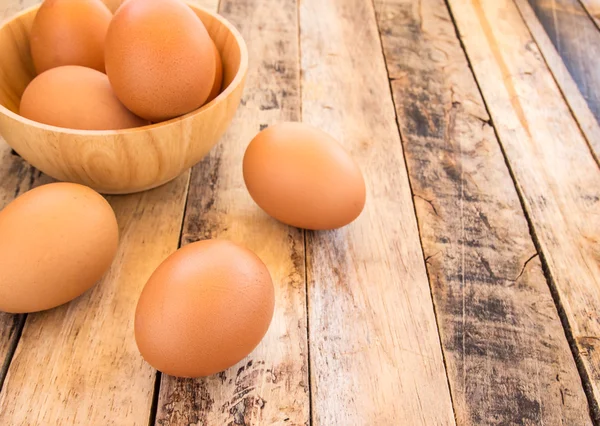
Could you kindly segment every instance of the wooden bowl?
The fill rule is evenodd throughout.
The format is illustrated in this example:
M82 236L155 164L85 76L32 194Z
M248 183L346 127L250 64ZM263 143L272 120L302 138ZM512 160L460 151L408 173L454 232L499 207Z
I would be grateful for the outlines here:
M239 105L247 72L248 56L246 45L238 31L222 17L192 4L190 6L202 20L221 54L224 69L223 90L213 101L186 115L157 124L132 129L112 131L87 131L68 129L43 124L18 116L20 99L27 85L34 78L35 73L30 54L29 37L31 26L39 6L32 7L0 25L0 133L11 147L36 168L58 180L81 183L107 194L131 193L152 188L170 181L201 160L218 141L227 129Z

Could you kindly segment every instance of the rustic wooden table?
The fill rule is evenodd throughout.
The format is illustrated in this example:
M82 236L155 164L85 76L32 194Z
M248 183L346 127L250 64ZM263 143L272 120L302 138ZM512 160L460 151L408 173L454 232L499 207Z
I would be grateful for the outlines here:
M600 127L600 0L220 0L197 1L219 12L237 26L249 44L250 68L243 102L226 136L204 161L168 185L141 194L108 197L120 221L121 245L112 269L95 288L73 302L50 311L25 316L0 314L0 425L335 425L590 425L599 423L600 375ZM277 304L273 323L263 343L243 362L220 375L200 380L182 380L158 374L142 360L133 339L133 314L138 295L153 269L179 245L211 237L231 238L255 250L270 268L276 287ZM342 141L363 169L369 190L366 210L354 224L334 232L306 232L279 224L261 212L246 192L240 172L244 147L261 128L282 120L300 120L323 128ZM0 140L0 208L29 188L51 181L16 156ZM35 0L0 0L0 17L9 17Z

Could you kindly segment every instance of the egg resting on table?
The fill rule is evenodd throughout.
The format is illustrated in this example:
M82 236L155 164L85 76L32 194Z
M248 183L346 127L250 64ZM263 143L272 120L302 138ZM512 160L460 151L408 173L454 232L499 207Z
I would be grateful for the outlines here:
M52 183L31 190L16 198L0 212L0 300L0 311L15 313L27 313L49 309L65 303L79 296L95 284L109 268L116 253L118 242L118 227L113 210L102 196L86 186L70 183Z
M20 107L20 115L38 122L59 127L84 130L112 130L132 128L147 125L148 121L141 119L128 110L116 97L106 75L93 69L79 66L63 66L48 70L35 78L28 86L22 96Z
M106 71L117 96L125 106L139 116L154 122L165 120L191 112L205 103L211 91L215 79L216 67L213 42L202 22L189 6L178 0L128 0L116 12L107 32L105 55Z
M135 334L138 347L145 360L161 372L178 377L199 377L211 375L229 368L247 356L259 343L267 331L274 312L274 290L270 275L265 265L252 251L225 240L206 240L187 245L170 256L156 269L145 286L139 300L135 316Z
M45 0L40 7L33 22L30 37L30 45L33 62L38 74L55 67L66 65L77 65L89 67L104 72L104 43L109 24L113 15L101 0Z
M256 203L268 214L282 222L292 226L314 230L333 229L347 225L359 216L365 204L366 194L365 183L361 172L356 163L337 141L321 130L301 123L279 123L262 131L252 140L247 148L243 161L243 175L248 191Z

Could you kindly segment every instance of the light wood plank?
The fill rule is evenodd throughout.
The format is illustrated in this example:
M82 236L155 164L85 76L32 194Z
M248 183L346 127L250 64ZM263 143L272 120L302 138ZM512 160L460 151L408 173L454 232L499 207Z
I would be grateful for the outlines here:
M596 118L590 109L586 100L581 93L576 83L548 35L527 0L515 0L523 18L527 24L537 44L556 80L560 88L583 132L587 140L598 163L600 163L600 126Z
M376 0L377 14L408 166L416 207L423 247L435 302L457 421L461 425L514 424L591 425L587 402L575 363L536 252L520 202L474 79L443 0Z
M600 0L580 0L583 5L586 9L589 14L595 22L598 28L600 29Z
M218 375L199 380L185 380L162 376L156 423L163 425L199 424L212 425L302 425L309 424L309 411L305 272L303 231L287 227L266 216L252 201L243 183L241 164L245 148L258 131L266 125L285 120L298 120L300 111L299 85L297 7L295 2L276 0L222 0L220 13L238 27L248 44L250 63L245 92L237 117L220 144L193 172L185 219L182 244L208 238L224 238L236 241L254 250L270 270L276 288L276 311L269 331L257 349L239 364Z
M300 4L302 67L302 112L304 121L321 128L340 140L358 162L365 175L368 191L366 209L355 223L335 232L307 232L307 256L313 425L454 425L454 419L433 308L404 160L372 3L368 0L303 0Z
M548 267L548 273L557 292L581 359L585 380L592 387L594 418L598 420L597 403L600 393L600 325L597 320L600 309L600 257L598 247L599 241L600 217L597 213L600 206L600 172L586 145L585 141L537 47L533 41L514 3L508 0L450 0L450 5L476 76L512 170Z

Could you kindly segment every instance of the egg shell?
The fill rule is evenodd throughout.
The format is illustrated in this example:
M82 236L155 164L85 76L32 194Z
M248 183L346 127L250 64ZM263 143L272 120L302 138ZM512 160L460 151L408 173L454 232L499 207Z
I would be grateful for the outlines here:
M116 253L118 242L118 226L113 210L103 197L88 187L70 183L53 183L36 188L21 195L0 211L0 299L0 311L15 313L26 313L49 309L65 303L79 296L95 284L108 269Z
M45 0L40 7L33 22L30 38L31 53L35 68L38 74L55 67L66 65L77 65L89 67L104 72L104 43L109 24L113 15L101 0Z
M51 69L37 76L28 86L22 96L20 107L20 114L24 117L42 123L66 128L86 130L111 130L132 128L145 125L149 123L133 114L118 100L113 91L107 76L99 71L79 66L64 66Z
M215 56L216 68L216 72L214 82L210 93L206 101L206 103L210 102L217 97L221 90L223 77L223 67L221 57L217 47L213 42Z
M216 67L213 42L199 17L184 3L178 0L128 0L116 12L108 30L105 57L107 74L119 99L134 113L153 122L161 121L188 113L203 105L211 92L215 78Z
M231 367L248 355L259 343L267 331L274 312L274 290L270 275L265 265L253 252L234 243L224 240L206 240L187 245L170 256L156 269L145 286L139 300L135 317L135 336L138 347L145 360L157 369L170 375L182 377L199 377L211 375Z
M280 123L267 128L258 134L247 147L243 162L243 174L248 191L256 203L268 214L282 222L296 227L314 230L334 229L347 225L359 216L364 207L366 195L365 183L361 171L351 157L337 141L323 131L301 123Z

